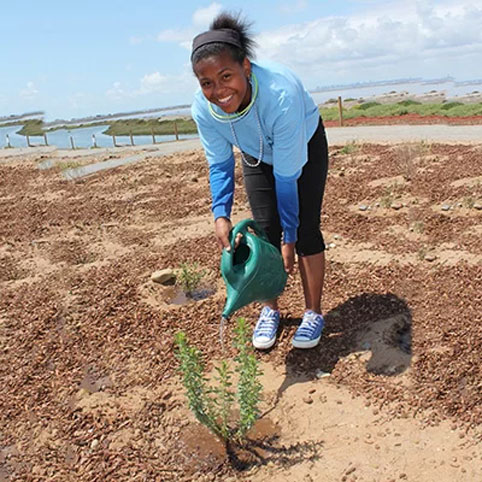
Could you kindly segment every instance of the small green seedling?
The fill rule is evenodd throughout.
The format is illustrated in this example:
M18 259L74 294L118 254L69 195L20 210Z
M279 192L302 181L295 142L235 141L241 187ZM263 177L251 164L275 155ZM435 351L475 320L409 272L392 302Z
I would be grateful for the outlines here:
M359 147L356 142L352 141L350 141L341 148L340 151L341 154L346 154L346 155L355 153L356 152L359 150Z
M200 270L198 263L186 263L181 263L177 278L177 282L181 287L188 295L197 289L202 279L206 274L205 270Z
M184 332L180 332L176 335L175 342L177 346L176 356L180 363L180 369L189 405L197 420L204 425L226 443L233 442L241 443L246 439L246 434L253 425L259 416L259 404L262 392L262 385L259 379L262 373L257 360L249 343L248 329L244 318L239 318L236 325L234 346L238 350L238 354L235 358L236 364L235 370L239 376L237 391L234 391L232 381L233 373L227 361L223 360L216 370L215 379L217 383L214 387L209 384L209 380L204 375L205 369L201 352L195 347L191 347ZM233 421L233 406L237 400L239 408L239 417Z

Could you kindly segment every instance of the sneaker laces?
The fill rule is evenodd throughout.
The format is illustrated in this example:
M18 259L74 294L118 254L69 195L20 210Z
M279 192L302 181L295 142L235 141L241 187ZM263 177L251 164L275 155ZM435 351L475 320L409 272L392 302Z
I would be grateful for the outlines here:
M278 312L267 307L263 309L255 329L255 336L271 336L272 332L277 330L278 325L279 321L277 315Z
M307 311L304 315L302 322L298 329L296 333L297 337L303 337L312 338L313 336L320 327L320 324L323 325L323 320L322 316L312 311Z

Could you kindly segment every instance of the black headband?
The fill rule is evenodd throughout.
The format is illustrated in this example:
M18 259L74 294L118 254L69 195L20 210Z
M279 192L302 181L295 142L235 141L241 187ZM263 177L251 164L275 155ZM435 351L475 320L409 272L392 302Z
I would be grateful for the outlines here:
M226 43L237 47L243 49L241 44L240 37L238 32L232 29L228 28L220 28L222 29L209 30L196 36L193 40L191 58L191 60L196 50L205 45L213 43Z

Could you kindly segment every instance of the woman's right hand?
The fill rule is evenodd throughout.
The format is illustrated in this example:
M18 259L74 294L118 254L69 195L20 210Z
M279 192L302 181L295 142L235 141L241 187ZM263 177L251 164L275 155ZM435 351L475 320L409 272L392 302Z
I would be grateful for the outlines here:
M224 217L220 217L215 220L215 232L218 244L221 249L231 250L231 245L229 241L229 234L232 228L232 224L230 220ZM234 245L236 249L239 245L242 235L241 233L238 233L236 237Z
M215 220L215 233L219 247L222 249L224 248L229 251L230 249L229 234L232 228L232 223L228 218L220 217Z

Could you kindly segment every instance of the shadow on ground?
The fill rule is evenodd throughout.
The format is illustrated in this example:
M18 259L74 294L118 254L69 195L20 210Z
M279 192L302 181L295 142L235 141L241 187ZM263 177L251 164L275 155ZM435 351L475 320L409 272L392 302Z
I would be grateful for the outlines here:
M370 356L366 363L366 370L372 373L389 376L400 374L410 366L411 360L412 332L412 318L411 311L405 300L393 294L364 293L349 299L325 314L325 327L322 338L318 346L308 350L292 349L287 353L285 361L287 376L278 391L278 399L290 385L307 381L330 373L340 359L357 352L371 352ZM283 329L300 324L301 319L284 319Z

